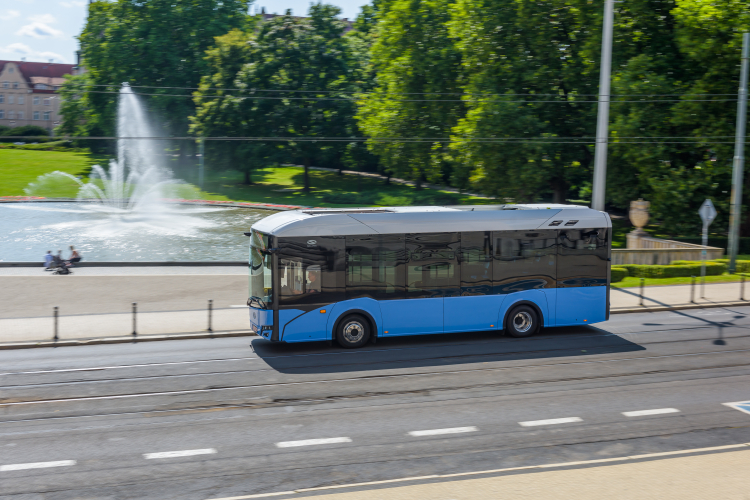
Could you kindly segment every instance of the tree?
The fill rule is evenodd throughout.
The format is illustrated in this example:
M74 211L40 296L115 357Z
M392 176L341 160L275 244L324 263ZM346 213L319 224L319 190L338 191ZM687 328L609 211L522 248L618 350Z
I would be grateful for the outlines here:
M182 135L187 133L189 116L194 112L194 105L184 87L197 88L202 76L208 74L209 67L204 57L206 50L214 44L214 38L237 28L247 28L251 21L248 15L249 0L117 0L113 2L95 1L89 5L89 13L85 28L79 38L88 82L82 89L87 95L82 107L86 114L82 117L76 114L77 110L71 106L64 120L78 123L92 119L101 133L111 135L115 127L114 117L118 90L123 82L129 82L131 86L149 86L162 88L138 89L148 99L147 104L160 117L167 132ZM75 129L77 125L64 123L63 128Z
M446 138L464 110L458 94L461 58L448 32L449 9L453 0L395 0L381 3L378 8L371 59L376 75L374 89L359 98L357 117L359 127L369 136L368 147L392 174L416 181L418 188L426 181L449 182L452 172L451 165L446 156L448 142L434 139Z
M293 18L289 12L263 24L254 42L249 61L237 75L237 86L245 92L237 108L246 119L255 136L287 139L273 143L271 157L280 161L291 158L300 158L304 166L304 188L306 192L310 189L309 168L316 158L343 153L344 142L315 142L314 137L345 137L350 128L353 106L350 94L354 88L349 77L352 61L349 42L343 35L345 24L337 19L340 9L329 5L316 4L310 7L309 19Z
M208 50L205 57L210 69L210 74L202 78L200 88L194 94L196 112L191 118L190 132L198 137L245 136L254 134L254 116L243 112L242 107L243 100L241 90L236 84L236 79L243 66L252 61L255 36L251 33L236 29L223 36L216 38L215 45ZM243 173L245 184L252 184L251 172L258 162L263 160L268 148L262 143L238 141L209 141L205 148L205 153L210 160L211 168L237 170Z

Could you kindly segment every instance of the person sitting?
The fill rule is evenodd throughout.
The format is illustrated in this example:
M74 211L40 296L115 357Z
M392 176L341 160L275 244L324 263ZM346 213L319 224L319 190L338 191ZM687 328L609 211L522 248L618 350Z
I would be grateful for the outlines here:
M46 255L44 257L44 263L45 271L49 271L51 269L54 259L53 255L51 250L48 250Z
M58 250L58 251L57 255L53 256L53 261L52 263L53 267L63 267L65 266L65 262L62 258L62 250Z
M320 293L320 284L318 280L318 276L319 272L317 271L308 271L308 282L306 288L306 293Z
M71 254L71 255L68 261L71 265L72 266L76 263L81 262L82 258L81 254L75 249L73 245L70 246Z

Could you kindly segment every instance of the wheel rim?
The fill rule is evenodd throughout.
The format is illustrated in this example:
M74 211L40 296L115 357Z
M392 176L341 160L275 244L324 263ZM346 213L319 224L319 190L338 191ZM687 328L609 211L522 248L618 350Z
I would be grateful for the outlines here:
M344 327L343 332L344 338L348 341L346 342L355 343L361 341L364 336L365 331L363 326L360 322L356 321L349 321Z
M514 316L513 320L513 324L516 330L521 333L524 333L530 330L532 326L532 318L529 313L524 311L520 311Z

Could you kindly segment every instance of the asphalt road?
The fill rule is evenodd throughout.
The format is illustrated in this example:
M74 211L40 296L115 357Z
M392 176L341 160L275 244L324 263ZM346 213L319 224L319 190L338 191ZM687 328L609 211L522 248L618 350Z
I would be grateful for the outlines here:
M750 400L750 307L661 313L619 315L597 326L547 330L532 339L514 339L489 333L386 339L359 351L347 351L324 344L274 345L255 337L73 347L0 352L0 499L210 499L330 485L654 453L750 442L750 416L722 403Z

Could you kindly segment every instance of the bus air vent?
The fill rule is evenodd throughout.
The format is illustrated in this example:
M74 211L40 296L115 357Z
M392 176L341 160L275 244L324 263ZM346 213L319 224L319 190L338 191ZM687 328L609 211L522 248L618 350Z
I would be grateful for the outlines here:
M555 220L548 225L551 226L559 226L562 222L562 220Z
M573 226L578 223L578 220L570 220L565 223L565 226Z

